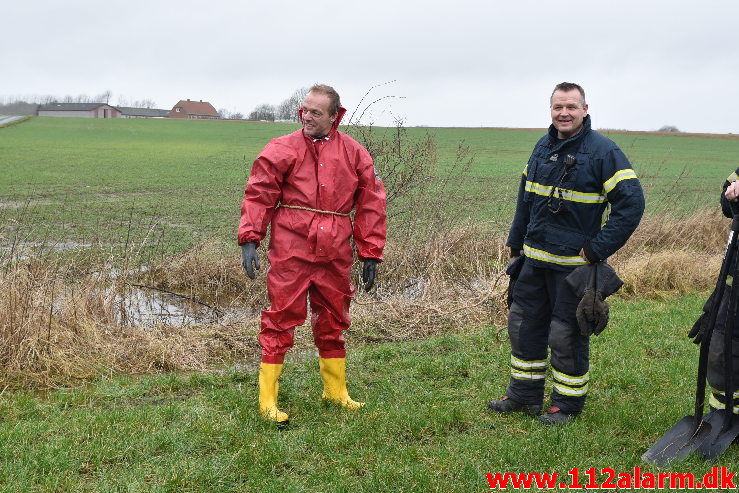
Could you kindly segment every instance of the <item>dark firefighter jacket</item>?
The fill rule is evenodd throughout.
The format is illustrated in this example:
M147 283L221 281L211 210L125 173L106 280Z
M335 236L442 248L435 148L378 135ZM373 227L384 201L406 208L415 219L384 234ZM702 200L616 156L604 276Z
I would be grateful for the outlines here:
M514 251L523 250L526 256L535 266L565 270L588 263L578 254L582 248L591 262L605 260L623 246L640 222L644 209L644 198L641 185L627 158L614 142L591 129L590 115L586 115L581 132L566 140L557 139L557 129L552 124L547 134L538 141L521 178L515 215L506 244Z

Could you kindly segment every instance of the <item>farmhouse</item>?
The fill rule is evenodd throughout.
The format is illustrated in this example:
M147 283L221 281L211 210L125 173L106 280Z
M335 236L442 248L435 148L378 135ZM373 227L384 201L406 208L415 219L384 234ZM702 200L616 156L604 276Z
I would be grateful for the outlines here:
M185 100L180 100L172 109L169 113L169 118L190 119L219 119L220 117L217 111L209 102L205 102L201 100L197 101L192 101L189 99Z
M120 112L120 118L167 118L170 112L169 110L159 109L142 108L122 107L116 107Z
M38 116L72 117L93 118L117 118L121 117L121 112L116 108L105 103L52 103L40 105L38 111Z

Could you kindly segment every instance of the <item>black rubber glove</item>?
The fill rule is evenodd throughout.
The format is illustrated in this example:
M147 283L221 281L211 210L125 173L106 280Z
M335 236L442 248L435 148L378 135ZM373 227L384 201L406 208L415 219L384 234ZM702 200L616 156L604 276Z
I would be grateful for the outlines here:
M688 333L688 338L691 339L694 344L699 344L701 343L704 332L705 325L707 325L707 314L704 313L698 318Z
M688 333L688 338L692 339L692 342L696 344L700 344L708 324L709 313L712 307L715 292L710 295L703 308L703 313L696 321Z
M586 336L595 335L599 335L607 325L609 317L609 307L608 303L604 301L601 293L592 288L587 288L584 292L583 296L578 305L576 311L576 316L581 335Z
M362 281L364 284L364 288L367 293L373 287L376 275L376 270L377 260L368 258L363 261Z
M525 258L522 254L518 256L512 257L507 266L505 272L509 277L509 281L507 293L507 305L510 310L513 299L513 293L517 279L523 266Z
M253 280L256 276L253 268L260 269L260 263L258 255L256 251L256 242L249 242L241 245L242 251L242 265L248 277Z

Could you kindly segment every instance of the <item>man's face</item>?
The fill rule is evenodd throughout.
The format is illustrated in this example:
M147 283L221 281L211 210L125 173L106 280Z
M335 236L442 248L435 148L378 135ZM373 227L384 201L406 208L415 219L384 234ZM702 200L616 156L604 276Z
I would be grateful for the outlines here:
M308 135L314 137L321 137L328 134L337 116L336 114L332 115L329 114L330 98L325 94L310 92L303 101L302 106L302 121L304 128L304 132Z
M558 132L558 138L563 139L569 138L577 134L583 126L583 121L587 113L588 108L587 104L583 104L581 93L576 89L567 92L556 90L552 96L551 111L552 122Z

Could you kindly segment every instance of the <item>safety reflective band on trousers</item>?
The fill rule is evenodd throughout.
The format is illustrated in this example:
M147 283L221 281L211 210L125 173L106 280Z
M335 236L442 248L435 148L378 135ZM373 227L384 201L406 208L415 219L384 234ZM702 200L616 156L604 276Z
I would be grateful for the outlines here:
M544 380L547 367L547 362L544 360L525 361L517 358L511 355L511 377L518 380Z
M571 376L555 370L552 371L554 383L554 388L559 394L570 396L583 396L587 394L588 390L589 372L581 376Z
M710 396L709 401L709 406L715 409L723 410L727 407L723 401L725 401L725 393L723 392L714 391ZM734 399L733 414L739 414L739 391L734 393Z

